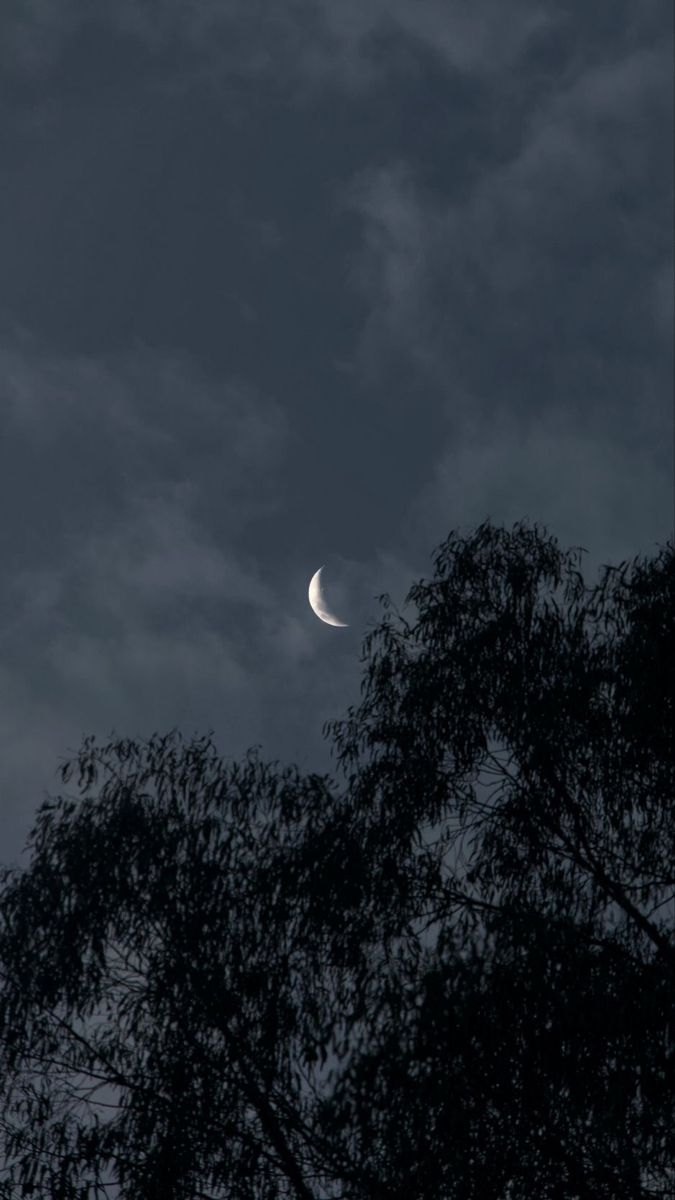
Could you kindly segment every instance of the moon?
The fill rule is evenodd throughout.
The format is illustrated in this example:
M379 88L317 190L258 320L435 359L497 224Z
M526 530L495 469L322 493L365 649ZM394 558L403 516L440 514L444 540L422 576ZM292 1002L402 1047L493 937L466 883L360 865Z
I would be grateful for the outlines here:
M314 612L323 622L336 627L347 627L347 624L339 620L330 610L327 605L322 588L321 576L324 566L322 566L313 575L309 585L308 594L309 603Z

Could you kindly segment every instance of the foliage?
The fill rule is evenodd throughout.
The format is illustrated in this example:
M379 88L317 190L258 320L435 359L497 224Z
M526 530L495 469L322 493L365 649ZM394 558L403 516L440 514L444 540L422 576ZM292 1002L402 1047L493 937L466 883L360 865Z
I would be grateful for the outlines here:
M384 598L384 617L364 641L362 700L326 729L335 746L339 781L262 762L253 752L241 763L222 761L208 736L186 744L176 731L146 742L117 739L100 748L91 736L62 771L64 785L77 774L78 793L41 806L32 835L30 867L4 873L0 910L0 1055L3 1065L0 1197L220 1198L321 1197L457 1200L668 1197L675 1189L674 943L672 933L675 853L672 654L675 621L673 548L605 570L592 588L578 570L579 554L521 523L508 532L486 521L465 539L453 531L436 553L434 575L411 588L404 617Z

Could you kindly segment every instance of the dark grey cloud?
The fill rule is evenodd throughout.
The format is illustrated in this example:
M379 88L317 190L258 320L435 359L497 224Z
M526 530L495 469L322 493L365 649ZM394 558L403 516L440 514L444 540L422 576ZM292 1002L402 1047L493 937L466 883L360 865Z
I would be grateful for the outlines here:
M665 157L669 128L661 116L671 70L667 45L613 63L589 67L548 98L529 117L518 147L506 160L487 156L471 185L456 200L445 186L425 187L405 163L395 162L362 174L353 185L352 202L365 220L364 259L360 279L369 295L371 334L398 343L407 327L414 352L436 355L441 369L454 360L475 367L480 358L490 374L503 369L504 363L482 353L485 335L498 336L504 352L525 352L531 367L534 350L551 344L559 356L571 342L576 353L581 329L599 358L616 332L630 334L630 345L616 345L626 356L635 349L651 350L656 292L664 298L672 250L666 216L672 191L672 176ZM625 289L617 295L618 278Z
M672 526L671 368L672 360L672 242L667 216L672 202L672 177L666 158L668 123L659 119L672 72L667 45L581 68L531 115L517 152L505 162L489 160L469 191L456 199L425 184L401 161L359 175L349 199L364 220L364 234L356 282L369 301L361 352L371 370L392 371L408 360L438 396L448 418L447 447L414 509L429 518L422 528L439 533L451 512L472 523L485 511L540 514L571 540L590 541L594 560L609 552L629 553L643 522L664 540Z
M485 0L480 6L461 0L450 9L440 0L429 0L424 6L409 0L346 0L338 6L327 0L291 0L281 7L270 2L254 5L241 0L203 0L200 4L169 0L121 0L112 8L101 0L66 0L56 9L45 0L30 0L7 10L3 22L6 65L17 74L34 75L55 63L67 51L74 37L85 40L104 30L156 54L182 52L182 65L212 80L228 77L282 75L314 85L363 89L388 72L388 52L401 55L401 63L406 63L406 43L410 43L409 53L421 47L453 70L492 75L511 66L532 38L565 20L552 3L534 6L523 0L515 0L508 10L497 0Z
M6 437L2 468L3 511L12 515L4 530L5 581L0 635L6 700L23 692L26 722L55 720L55 738L68 726L71 741L90 720L99 729L127 722L131 709L136 723L148 731L173 711L176 720L205 722L210 705L225 714L237 739L239 712L254 710L258 704L244 630L254 631L258 656L284 663L306 653L302 637L271 580L265 580L246 546L247 529L275 508L274 477L289 434L281 406L236 383L215 389L177 360L145 354L107 362L49 356L27 339L0 348L0 375Z
M3 188L0 192L0 497L3 509L0 662L4 858L17 854L43 788L54 788L57 760L87 732L141 734L178 725L188 733L213 727L221 751L235 755L257 741L268 754L310 765L328 764L320 726L358 696L360 638L377 611L374 595L389 589L399 602L449 528L530 516L567 542L589 548L589 565L652 550L672 532L672 31L659 2L440 3L435 0L300 0L285 5L125 0L115 4L27 0L0 11L0 110ZM325 561L332 604L350 625L344 632L321 626L305 603L308 578Z
M322 722L337 713L356 677L358 642L374 591L405 574L391 555L365 567L334 555L330 570L332 598L350 622L348 659L306 607L309 562L296 559L290 530L282 548L257 546L255 528L268 525L283 502L283 469L292 437L284 407L240 382L213 385L180 358L143 352L96 360L51 355L24 334L0 345L0 392L7 436L2 462L3 511L12 515L4 530L5 581L0 598L0 639L5 716L5 836L14 848L43 789L56 787L55 766L68 747L75 748L85 730L107 735L112 729L140 737L178 724L186 733L215 727L225 752L238 755L257 742L270 754L316 766L329 766L321 735Z

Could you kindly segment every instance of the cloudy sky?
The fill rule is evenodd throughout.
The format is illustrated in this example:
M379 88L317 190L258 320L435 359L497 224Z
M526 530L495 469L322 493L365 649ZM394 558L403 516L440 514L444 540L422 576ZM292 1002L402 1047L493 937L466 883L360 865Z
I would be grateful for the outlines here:
M265 754L312 769L329 766L320 727L358 698L360 642L385 590L400 602L451 527L467 532L487 516L509 525L522 518L541 523L565 545L583 545L589 581L600 563L656 551L673 530L672 307L672 14L657 0L220 0L11 0L0 8L0 462L2 573L0 581L0 860L17 861L39 801L59 790L57 767L86 734L144 736L178 726L186 736L211 730L222 754L236 756L258 743ZM306 603L308 578L323 563L330 602L349 629L321 625Z

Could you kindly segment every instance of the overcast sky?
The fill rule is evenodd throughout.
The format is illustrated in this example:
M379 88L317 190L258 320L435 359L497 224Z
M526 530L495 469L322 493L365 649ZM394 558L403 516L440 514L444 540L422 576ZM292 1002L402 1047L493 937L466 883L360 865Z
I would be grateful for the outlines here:
M360 644L383 590L400 601L452 527L466 533L487 516L497 523L536 520L565 545L583 545L589 581L600 563L656 552L673 530L672 12L661 0L209 0L20 0L0 7L0 473L2 572L0 583L0 860L17 861L39 802L59 790L58 764L87 734L143 736L178 726L187 737L212 729L220 752L237 757L250 746L313 770L329 766L321 725L358 699ZM324 562L327 597L348 630L322 625L307 606L308 578Z

